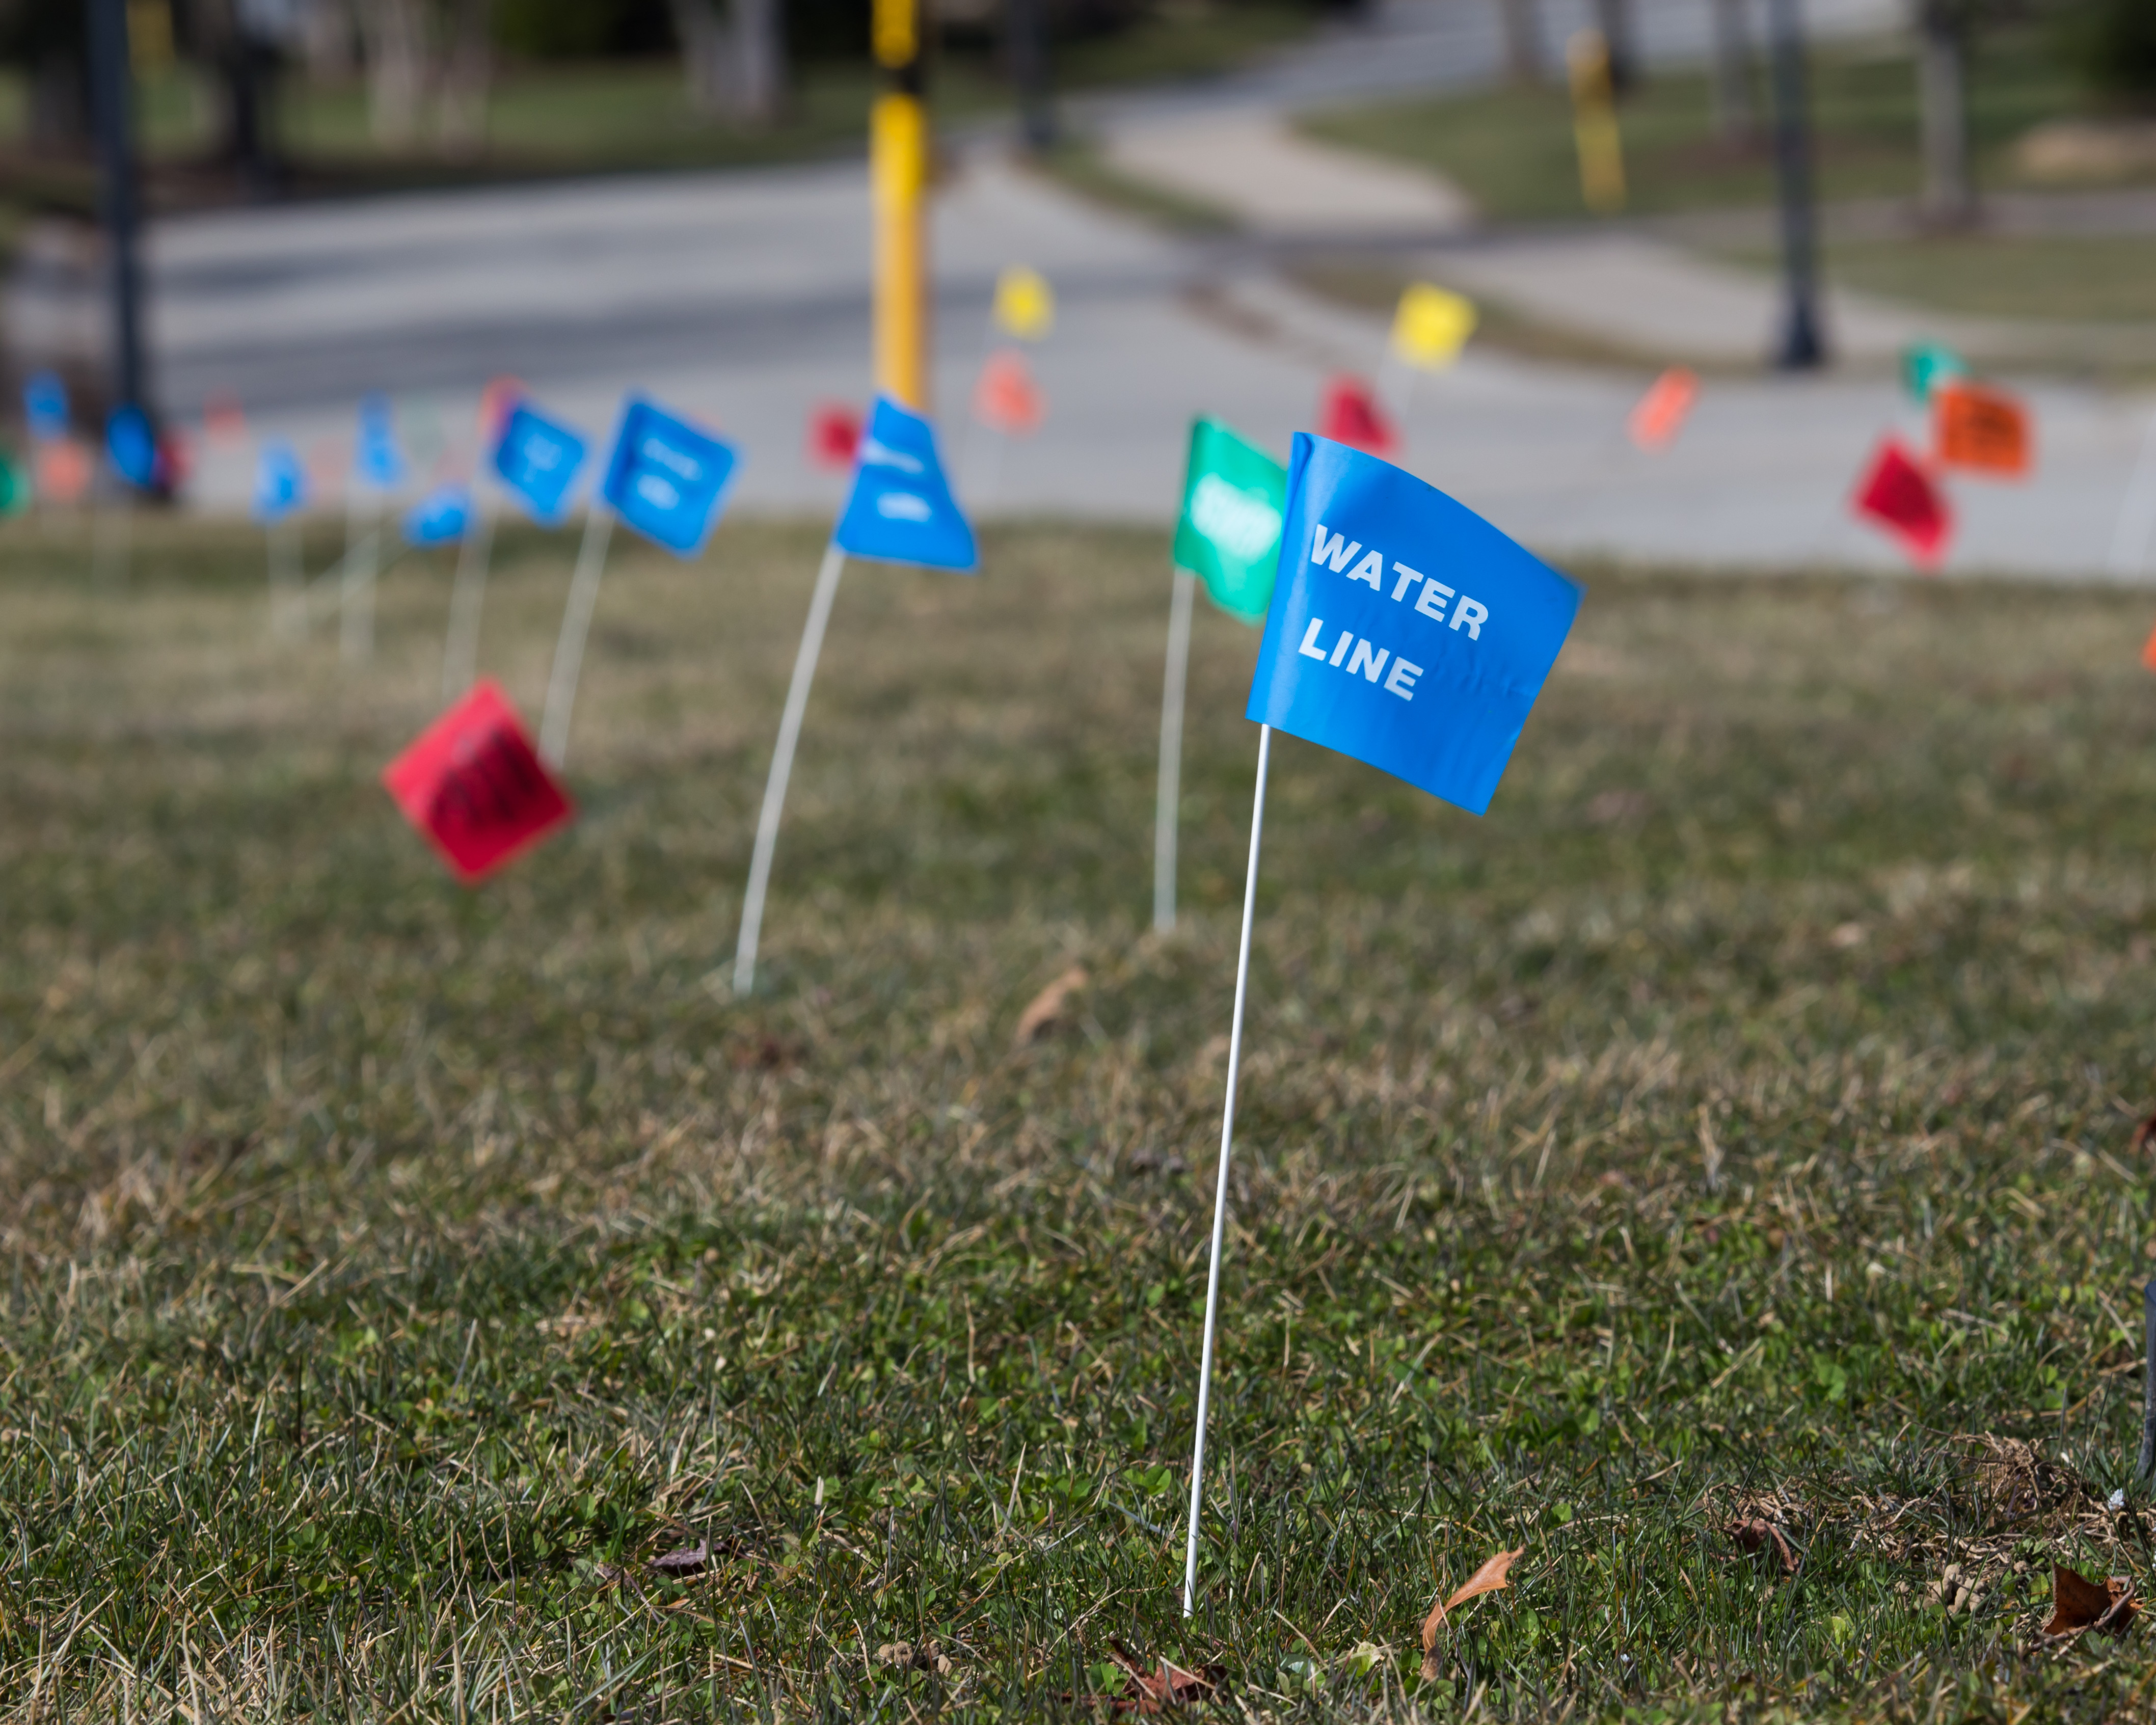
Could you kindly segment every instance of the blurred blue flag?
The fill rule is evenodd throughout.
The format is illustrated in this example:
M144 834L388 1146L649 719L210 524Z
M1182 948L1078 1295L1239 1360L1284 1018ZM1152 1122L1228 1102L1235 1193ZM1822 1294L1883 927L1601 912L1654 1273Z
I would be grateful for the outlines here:
M973 532L950 492L938 459L932 428L926 419L880 395L859 445L853 486L833 538L850 555L968 572L977 565Z
M33 439L45 441L60 439L68 434L70 416L69 396L64 381L53 371L43 370L32 374L24 384L23 403L28 430Z
M115 468L125 480L138 489L149 490L157 479L157 454L156 436L147 416L138 406L126 404L114 409L108 418L106 428L107 449Z
M252 501L252 514L256 521L266 524L280 520L300 507L305 497L305 471L297 451L288 441L278 440L263 444L258 457Z
M1281 562L1245 716L1364 761L1479 815L1486 811L1522 728L1575 618L1581 589L1462 505L1393 465L1332 441L1298 433L1292 441Z
M388 396L375 393L363 398L359 408L360 429L355 455L355 470L360 478L375 487L386 490L399 485L406 476L406 464L396 439L392 405Z
M518 402L507 417L492 455L493 468L505 485L542 525L558 526L567 515L568 493L588 449L583 437L566 424L547 418L526 403Z
M734 447L641 398L630 397L601 486L601 495L625 523L682 557L695 557L717 519L727 486L739 463Z
M470 488L459 482L443 485L427 495L405 515L402 531L408 544L416 547L434 546L459 539L465 531L470 518L471 500Z

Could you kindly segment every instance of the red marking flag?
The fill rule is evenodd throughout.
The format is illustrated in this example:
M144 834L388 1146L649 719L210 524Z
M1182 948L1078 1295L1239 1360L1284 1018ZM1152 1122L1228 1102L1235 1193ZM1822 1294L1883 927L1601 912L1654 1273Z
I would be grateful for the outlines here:
M855 459L862 431L862 417L857 410L842 404L825 404L816 408L811 417L808 435L808 454L813 465L830 469L850 469Z
M1373 455L1388 457L1399 449L1399 434L1379 406L1370 387L1359 378L1343 375L1332 378L1326 387L1318 419L1317 435Z
M1631 411L1627 422L1627 431L1631 441L1640 449L1653 452L1665 449L1674 440L1697 400L1699 388L1697 376L1688 368L1676 366L1661 374Z
M2141 655L2141 661L2144 667L2156 672L2156 629L2153 631L2144 644Z
M1932 393L1936 458L1945 465L1964 468L2003 477L2025 476L2033 461L2029 414L2021 403L2005 392L1957 380L1934 385Z
M382 783L409 822L425 835L465 884L473 885L574 817L572 803L539 759L513 709L494 682L483 680L429 726L382 775Z
M1851 501L1857 515L1879 526L1902 543L1914 561L1927 567L1937 563L1952 532L1952 516L1947 500L1928 470L1897 439L1889 437L1879 446Z
M973 407L976 418L990 429L1009 436L1024 436L1038 430L1045 418L1045 400L1022 353L1014 349L1000 349L989 355L974 390Z

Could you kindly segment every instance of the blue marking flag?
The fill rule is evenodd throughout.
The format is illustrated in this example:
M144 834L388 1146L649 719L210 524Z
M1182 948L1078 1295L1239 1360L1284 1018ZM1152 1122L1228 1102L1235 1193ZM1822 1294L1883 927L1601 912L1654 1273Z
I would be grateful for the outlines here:
M1245 716L1375 766L1478 815L1486 812L1527 715L1564 642L1578 607L1581 589L1462 505L1391 464L1330 440L1297 433L1292 442L1280 566Z
M395 436L392 405L388 396L375 393L363 398L360 406L360 429L355 455L355 469L359 478L382 490L393 488L403 480L408 469Z
M583 437L567 425L547 418L527 403L517 401L504 422L491 458L494 470L506 488L522 502L530 514L543 526L558 526L567 515L568 494L586 454L587 444Z
M629 398L600 489L602 496L625 523L685 558L696 556L716 521L740 458L734 447L643 399Z
M854 484L834 535L834 542L851 556L969 572L977 566L973 532L951 493L937 454L933 431L927 419L879 395L858 448Z
M141 490L151 490L157 476L157 445L154 430L144 410L131 403L115 408L108 417L106 429L107 449L116 471L130 484Z
M33 373L24 384L23 403L27 428L33 441L53 441L67 435L69 427L69 401L65 384L58 374L48 369Z
M458 482L443 485L427 495L406 514L403 524L403 534L408 544L414 547L433 546L459 540L467 529L470 509L470 487Z
M290 442L278 440L265 444L259 453L252 500L252 515L258 522L267 524L280 521L299 508L305 501L306 485L305 470L298 452Z

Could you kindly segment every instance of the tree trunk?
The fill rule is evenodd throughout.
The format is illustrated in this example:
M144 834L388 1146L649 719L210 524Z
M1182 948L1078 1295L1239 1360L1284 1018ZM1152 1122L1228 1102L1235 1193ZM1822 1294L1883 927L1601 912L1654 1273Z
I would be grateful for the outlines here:
M304 11L300 29L300 55L311 79L334 83L352 75L356 65L356 25L350 0L311 0Z
M450 41L441 74L438 114L438 136L445 154L459 157L476 156L485 146L493 60L491 52L491 0L454 0L450 19Z
M1965 225L1974 215L1975 198L1970 169L1965 95L1965 37L1960 18L1947 0L1925 0L1918 18L1918 65L1923 167L1922 210L1927 219L1943 226Z
M1545 74L1545 59L1537 0L1498 0L1501 22L1505 41L1507 73L1515 83L1531 85L1543 83Z
M759 129L773 125L782 117L785 101L787 78L783 0L732 0L732 74L730 105L735 118L745 126Z
M416 138L429 80L429 33L424 0L361 0L359 14L367 62L370 130L377 143L389 146L408 145Z
M728 80L726 31L711 0L669 0L669 8L680 49L689 100L695 110L707 114L722 111L726 105Z
M1712 0L1714 49L1712 95L1714 127L1718 138L1727 145L1748 142L1756 135L1757 120L1751 81L1752 53L1747 15L1747 0Z

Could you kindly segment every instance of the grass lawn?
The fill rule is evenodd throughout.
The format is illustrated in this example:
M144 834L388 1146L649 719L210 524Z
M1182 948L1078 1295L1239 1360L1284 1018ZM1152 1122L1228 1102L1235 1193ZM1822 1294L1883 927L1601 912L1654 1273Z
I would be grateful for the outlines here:
M793 112L770 131L745 132L691 107L676 59L575 63L508 63L498 74L490 96L485 150L473 161L449 161L429 146L388 151L371 138L363 84L314 85L295 75L281 84L277 113L295 188L303 193L445 183L569 172L746 165L817 156L861 145L878 76L869 64L811 63L797 70ZM1259 0L1259 3L1187 7L1148 15L1126 30L1058 44L1054 69L1059 88L1073 90L1209 75L1308 33L1318 14L1296 0ZM192 68L171 65L138 79L138 111L146 151L165 167L172 196L200 197L190 165L211 145L215 106ZM945 121L973 119L1009 107L1009 86L989 54L952 47L938 60L932 95ZM94 191L85 167L26 161L8 164L22 193L87 208ZM0 70L0 139L19 136L25 118L26 91L20 74Z
M1938 235L1908 239L1847 239L1828 242L1825 265L1832 280L1850 287L1960 314L2023 319L2156 323L2156 236L2039 237ZM1728 251L1729 259L1764 270L1778 269L1778 254L1758 248Z
M763 767L819 541L815 530L730 525L698 567L621 547L601 603L570 762L581 823L480 892L449 884L374 782L433 709L447 571L408 562L386 579L374 666L266 640L259 541L239 529L146 526L126 598L85 593L84 543L15 523L0 541L0 1692L23 1717L432 1720L1086 1716L1125 1683L1111 1651L1214 1665L1245 1718L2123 1718L2156 1682L2144 1639L2036 1646L2055 1558L2094 1576L2149 1574L2148 1501L2108 1513L2138 1433L2138 1285L2156 1246L2146 1154L2132 1147L2156 1019L2156 696L2135 660L2149 599L2080 589L1599 573L1492 814L1479 822L1298 742L1277 751L1254 980L1199 1615L1175 1601L1206 1235L1255 734L1239 715L1255 637L1214 614L1198 629L1185 806L1185 928L1145 934L1165 536L1052 526L989 533L981 581L862 566L847 576L808 726L753 1000L723 984ZM542 686L572 546L530 533L504 543L483 658L528 710ZM1435 1593L1518 1547L1512 1589L1460 1609L1425 1684L1416 1633ZM1047 1036L1014 1046L1020 1009L1075 962L1092 978ZM696 1542L707 1561L677 1579L648 1560Z
M1458 96L1367 105L1307 117L1302 124L1316 136L1437 170L1458 182L1496 219L1566 219L1584 216L1568 97L1554 85L1537 91L1502 88ZM1774 198L1773 160L1766 141L1732 147L1714 137L1707 79L1698 73L1657 75L1641 86L1620 112L1632 212L1647 213L1766 203ZM1810 59L1820 192L1827 199L1913 195L1920 187L1915 71L1906 53L1835 47L1819 49ZM2028 31L1997 31L1981 39L1969 83L1970 119L1980 179L2002 184L2012 141L2031 124L2081 109L2087 100L2073 79L2053 63L2043 38Z

